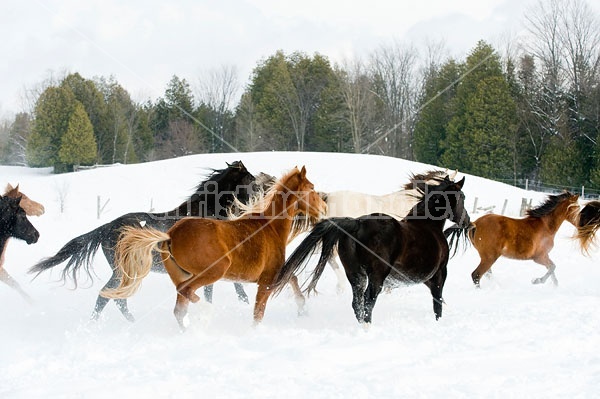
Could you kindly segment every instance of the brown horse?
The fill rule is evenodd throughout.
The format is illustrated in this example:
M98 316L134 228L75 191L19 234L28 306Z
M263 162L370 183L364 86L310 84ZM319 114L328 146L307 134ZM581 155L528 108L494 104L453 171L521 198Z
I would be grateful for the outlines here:
M589 251L596 245L596 238L595 234L600 227L600 201L595 200L587 203L580 211L577 223L577 231L575 237L579 241L581 249L584 254L589 255Z
M14 188L11 184L7 184L5 192L3 196L10 198L21 198L19 205L25 212L27 216L39 216L43 214L45 210L43 205L31 199L19 190L19 184ZM5 260L5 252L8 242L8 238L3 243L0 249L0 280L20 293L23 298L30 302L31 302L31 298L21 287L16 280L13 279L3 267Z
M258 283L254 311L255 323L262 321L267 301L272 292L270 288L285 260L285 251L292 228L293 218L298 214L305 214L314 217L322 216L327 206L314 189L313 185L306 177L306 168L295 168L284 176L272 187L258 204L254 204L236 220L220 220L200 218L185 218L179 221L165 233L154 229L125 228L115 252L121 275L121 285L114 289L104 290L103 295L112 298L130 297L140 286L142 278L147 275L152 265L152 251L158 248L162 255L163 262L177 290L177 297L174 314L182 330L186 327L187 309L190 301L197 302L200 298L194 293L197 289L222 279Z
M481 277L487 272L500 256L521 260L531 260L546 267L548 271L542 277L533 279L534 284L545 283L549 276L557 286L558 281L554 273L556 266L548 255L554 245L554 236L565 219L576 226L579 211L578 196L567 192L561 194L549 196L545 202L536 208L528 210L526 218L518 219L492 214L484 215L473 222L469 228L468 236L472 244L477 250L481 259L480 264L472 273L472 279L475 285L479 286Z

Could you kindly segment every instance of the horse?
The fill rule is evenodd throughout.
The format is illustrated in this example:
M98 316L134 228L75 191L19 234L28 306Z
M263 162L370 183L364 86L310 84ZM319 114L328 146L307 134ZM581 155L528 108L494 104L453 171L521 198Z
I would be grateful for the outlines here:
M10 198L20 198L19 206L24 210L27 216L41 216L46 211L43 205L31 199L19 190L19 184L15 188L9 183L6 187L4 196ZM13 279L3 267L5 260L5 253L9 238L7 236L2 242L0 248L0 280L21 294L22 297L29 302L33 302L29 296L21 287L16 280Z
M23 240L28 244L32 244L37 242L39 238L39 233L28 219L25 211L20 205L22 201L22 197L1 196L0 199L0 248L2 248L2 264L4 260L4 252L8 239L12 237ZM0 263L0 279L8 285L16 290L29 302L31 302L30 297L24 292L20 286L5 270Z
M581 249L584 254L589 255L590 248L596 245L595 239L596 239L595 235L600 226L600 201L594 200L587 203L581 210L578 216L577 223L577 230L574 237L577 238L580 244Z
M339 217L356 217L373 213L384 213L400 219L404 218L417 202L415 195L419 189L423 189L426 183L435 183L439 179L447 176L453 181L459 171L450 172L439 170L430 170L417 174L412 174L409 181L399 190L383 195L373 195L359 192L344 190L320 194L327 204L327 212L324 218ZM346 282L346 278L336 259L336 256L332 256L328 263L337 275L337 292L343 292Z
M112 270L112 275L102 289L109 289L119 284L118 268L115 263L114 249L119 239L120 231L124 226L139 226L144 225L165 231L175 224L177 220L189 215L223 218L228 218L228 210L236 196L241 203L249 201L255 178L246 168L241 161L234 161L224 169L212 171L209 177L198 185L194 193L188 199L172 210L164 213L151 213L141 212L125 214L89 232L72 239L53 256L42 260L29 269L29 273L40 273L67 261L62 273L63 283L70 276L77 288L78 270L83 269L91 279L91 267L94 256L100 246ZM127 320L132 322L136 320L128 308L127 298L115 299L116 305ZM91 317L94 321L99 318L109 299L99 294ZM241 284L236 283L235 288L239 299L248 303L248 298ZM166 273L159 256L157 256L151 271Z
M120 287L103 290L102 294L110 298L125 298L131 296L138 288L152 266L152 253L154 249L159 249L165 267L176 287L177 295L174 314L181 330L185 330L188 324L187 311L190 301L194 303L200 299L194 292L199 288L222 279L258 283L254 309L254 321L257 325L263 318L267 301L271 293L270 287L285 259L285 251L292 228L294 217L300 213L317 218L325 212L326 205L314 189L314 185L306 178L306 168L295 168L280 178L259 202L251 205L236 220L221 220L202 218L184 218L173 225L166 233L156 229L127 227L123 231L116 250L120 278Z
M478 266L471 274L472 280L476 287L480 287L481 278L492 266L500 256L521 260L531 260L546 267L547 271L543 276L532 280L533 284L545 283L549 277L558 286L558 281L555 275L556 264L550 259L549 254L554 245L554 237L562 223L567 220L577 228L577 217L579 212L578 195L566 191L558 195L551 195L540 205L527 211L526 217L517 219L495 214L487 214L480 217L471 224L467 230L468 239L478 252L481 260ZM451 236L456 227L450 227L446 235Z
M353 298L352 305L356 319L361 324L369 325L372 320L372 313L378 296L384 286L390 286L400 283L410 284L423 283L429 288L433 299L433 308L436 320L442 317L443 289L447 274L447 265L450 255L450 248L443 233L445 221L450 220L463 227L469 226L470 218L464 207L464 194L462 190L465 179L455 182L446 177L435 185L427 184L416 194L418 201L406 217L401 220L386 214L378 213L352 218L337 217L325 219L317 224L291 255L280 270L272 289L276 293L280 292L283 286L300 271L305 268L307 259L321 246L321 253L318 263L311 273L312 277L304 292L314 291L327 261L333 256L336 246L347 277L352 287Z

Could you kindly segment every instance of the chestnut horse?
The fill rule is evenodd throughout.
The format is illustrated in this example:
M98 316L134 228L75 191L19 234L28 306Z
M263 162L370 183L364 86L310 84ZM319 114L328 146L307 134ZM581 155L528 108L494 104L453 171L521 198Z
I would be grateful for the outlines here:
M577 227L577 217L579 212L578 195L565 192L559 195L551 195L538 207L528 210L525 218L518 219L492 214L483 215L472 223L468 231L469 240L479 253L481 260L477 268L473 271L471 276L475 285L479 286L481 277L487 272L500 256L521 260L531 260L546 267L547 271L543 276L532 280L533 284L545 283L550 276L555 285L559 284L554 272L557 265L550 259L549 254L554 245L554 237L562 223L566 220Z
M166 233L155 229L124 228L116 249L117 263L121 277L119 286L113 289L105 289L102 294L111 298L123 298L131 296L139 287L143 277L147 275L152 266L152 250L159 248L165 267L178 291L174 314L182 331L186 328L188 302L197 302L200 298L194 293L197 289L222 279L237 281L254 282L258 284L254 310L255 324L263 319L267 300L271 294L270 287L285 260L285 251L294 218L299 212L317 218L325 212L326 205L314 189L313 185L306 177L306 168L295 168L280 179L257 204L249 208L236 220L220 220L201 218L184 218L173 225Z
M20 198L19 205L23 210L27 216L39 216L43 214L45 210L43 205L31 199L19 190L19 184L14 188L11 184L7 184L5 194L4 192L4 197L11 198ZM3 267L5 259L5 252L10 235L2 238L0 242L0 280L19 292L23 298L30 302L31 302L31 298L29 296L21 287L16 280L11 277ZM3 231L7 228L3 225L2 227Z
M104 287L105 289L118 286L119 278L115 264L114 249L119 239L120 229L127 225L136 227L144 225L166 231L178 220L187 215L208 217L227 218L229 209L236 197L242 202L249 201L255 178L246 168L242 161L235 161L222 170L214 169L209 177L198 185L194 193L185 201L171 211L160 213L134 212L123 215L69 241L53 256L43 259L29 269L29 273L36 273L36 276L66 261L66 264L62 271L62 280L66 281L69 275L77 288L78 276L82 268L92 279L91 270L95 253L101 247L105 257L112 270L112 275ZM99 294L91 317L94 321L98 319L109 300ZM125 318L132 323L135 319L129 310L127 299L116 299L115 303ZM235 288L239 299L247 303L248 299L242 285L236 283ZM158 256L151 271L166 273Z
M416 204L405 218L399 221L390 215L377 213L354 218L337 217L326 219L318 223L292 254L281 269L273 288L276 293L299 271L305 267L306 260L321 246L321 253L318 263L311 274L312 278L305 291L314 290L327 262L333 255L336 247L353 291L352 307L359 323L371 323L373 309L384 284L390 286L400 283L409 284L424 283L430 290L433 300L433 309L437 320L442 316L442 293L447 274L450 249L442 231L447 219L466 229L471 221L464 207L463 179L454 183L447 177L435 185L425 185L418 195Z

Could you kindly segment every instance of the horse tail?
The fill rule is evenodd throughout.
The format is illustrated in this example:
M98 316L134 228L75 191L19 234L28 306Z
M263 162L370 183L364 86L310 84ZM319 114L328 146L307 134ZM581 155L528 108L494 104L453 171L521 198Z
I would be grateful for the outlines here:
M74 238L65 244L54 256L43 259L29 269L27 273L36 273L34 279L38 277L41 273L54 267L66 261L68 262L61 273L61 278L64 283L70 277L76 288L78 284L78 279L79 271L83 268L90 281L93 280L93 274L91 270L95 254L102 245L113 247L113 239L117 238L117 231L124 226L133 225L139 225L140 221L150 222L152 214L138 213L131 213L118 218L110 222L100 226L93 230Z
M448 241L449 248L452 258L456 253L462 241L465 250L469 240L472 244L476 228L475 224L472 222L466 227L460 227L456 224L444 230L444 235Z
M591 201L579 212L577 223L577 229L574 237L579 241L581 250L585 255L589 255L589 251L596 244L595 235L600 226L600 201Z
M304 239L287 260L282 267L272 286L275 293L279 293L292 277L305 268L307 258L315 253L320 243L321 249L321 254L317 265L313 271L311 280L304 292L309 292L314 291L317 283L323 271L326 264L334 254L334 251L341 237L348 234L354 235L358 230L360 221L353 218L348 218L337 217L324 220L316 224L309 235Z
M77 284L79 270L83 267L88 277L92 280L92 274L90 268L95 254L111 229L108 223L89 232L72 239L59 250L54 256L43 259L28 270L28 273L36 273L34 280L41 273L58 265L68 260L66 265L62 272L62 279L65 283L70 274L76 288Z
M116 271L120 281L119 287L111 288L106 288L101 291L101 296L112 299L127 298L134 294L139 288L144 277L149 274L153 264L153 250L165 251L158 249L158 244L169 241L170 237L167 233L153 228L138 228L131 226L127 226L122 229L115 251L115 257Z

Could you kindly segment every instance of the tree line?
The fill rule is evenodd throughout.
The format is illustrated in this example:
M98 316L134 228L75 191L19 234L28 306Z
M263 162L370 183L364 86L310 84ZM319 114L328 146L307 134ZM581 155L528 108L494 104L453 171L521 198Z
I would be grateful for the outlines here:
M234 67L223 67L201 78L195 95L189 81L173 75L163 95L155 101L136 103L122 86L112 78L85 78L76 72L46 82L31 93L33 107L0 124L0 162L33 166L53 166L57 172L72 170L82 165L143 162L198 153L277 150L370 153L404 158L514 183L523 178L568 187L581 185L600 187L600 157L598 144L600 124L600 23L585 1L576 0L553 0L539 3L525 16L528 35L524 43L499 49L480 40L463 60L445 57L442 44L430 44L424 49L396 42L379 47L366 57L333 64L324 54L286 53L280 51L258 62L238 101L239 82Z

